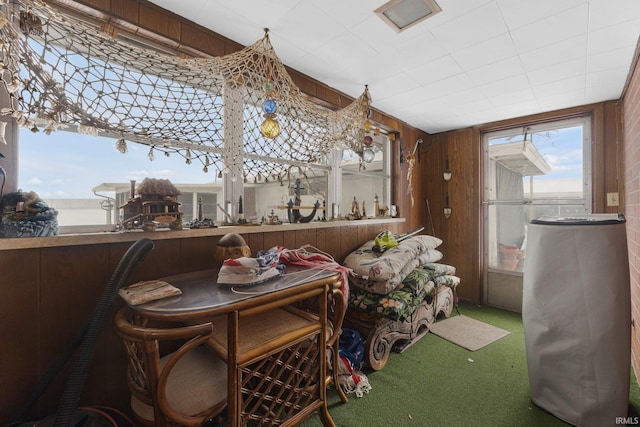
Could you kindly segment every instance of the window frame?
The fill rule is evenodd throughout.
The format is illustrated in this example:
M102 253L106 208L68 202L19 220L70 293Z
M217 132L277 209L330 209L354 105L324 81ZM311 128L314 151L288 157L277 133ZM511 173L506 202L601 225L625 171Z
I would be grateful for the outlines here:
M491 211L495 211L499 207L519 207L532 209L536 207L551 206L559 212L564 208L569 209L573 206L579 206L585 214L593 212L593 172L592 149L593 143L592 114L590 113L568 118L551 118L543 122L515 125L496 130L487 130L481 134L484 172L484 184L482 200L485 232L483 241L485 269L485 275L490 271L508 272L521 275L523 271L510 271L500 268L498 250L498 237L495 233L496 229ZM492 187L495 182L495 177L490 176L492 170L489 149L489 141L493 138L521 135L525 132L535 133L577 126L582 126L582 198L564 198L524 197L520 199L508 199L498 200L492 197ZM524 244L526 247L526 225L525 223L524 238Z

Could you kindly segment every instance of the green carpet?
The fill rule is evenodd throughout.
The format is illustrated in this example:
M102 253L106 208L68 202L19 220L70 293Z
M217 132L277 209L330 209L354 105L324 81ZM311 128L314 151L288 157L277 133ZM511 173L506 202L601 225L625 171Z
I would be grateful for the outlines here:
M337 427L422 426L489 426L493 427L532 426L567 426L567 424L534 405L530 400L523 327L520 314L488 307L482 307L460 304L460 313L512 332L507 336L474 352L467 350L429 333L402 354L392 353L386 366L380 371L364 371L373 387L370 393L360 398L350 395L348 403L342 405L335 390L328 389L329 410ZM640 393L637 382L632 374L629 412L628 416L638 416L640 408ZM315 415L303 423L303 427L322 426L319 416Z

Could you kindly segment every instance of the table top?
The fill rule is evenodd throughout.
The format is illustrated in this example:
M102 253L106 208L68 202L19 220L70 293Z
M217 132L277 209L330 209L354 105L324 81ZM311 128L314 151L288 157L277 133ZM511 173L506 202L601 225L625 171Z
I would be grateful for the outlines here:
M285 274L260 284L250 286L222 284L217 284L218 269L205 270L166 277L161 279L179 288L182 294L131 307L138 313L152 317L159 316L201 313L206 313L214 310L223 311L222 308L232 306L243 301L254 299L280 291L293 288L336 276L335 280L339 280L339 275L335 270L327 269L312 269L295 266L287 266Z

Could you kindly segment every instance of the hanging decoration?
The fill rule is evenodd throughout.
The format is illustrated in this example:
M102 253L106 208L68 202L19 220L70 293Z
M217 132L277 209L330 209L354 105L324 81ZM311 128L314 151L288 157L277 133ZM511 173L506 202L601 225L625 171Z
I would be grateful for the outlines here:
M13 116L20 125L49 134L61 128L72 127L83 133L112 137L117 140L116 149L126 154L128 141L149 146L149 160L158 152L183 157L187 163L200 162L205 172L212 170L218 174L240 169L244 180L282 181L289 178L292 168L328 164L331 149L338 147L351 149L367 160L365 134L370 132L370 99L367 87L359 98L341 110L335 111L326 110L308 100L294 83L272 47L267 29L263 38L237 52L219 57L190 57L169 54L141 47L107 25L97 26L61 12L40 0L0 1L0 77L10 96L10 106L0 112ZM232 150L231 146L241 146L242 150Z

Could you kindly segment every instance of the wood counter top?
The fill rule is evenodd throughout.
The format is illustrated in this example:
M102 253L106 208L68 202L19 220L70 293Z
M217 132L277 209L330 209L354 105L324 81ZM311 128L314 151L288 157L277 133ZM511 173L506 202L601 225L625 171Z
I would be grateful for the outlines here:
M112 232L77 234L64 234L55 236L24 238L0 238L0 251L6 250L83 245L112 243L119 242L132 242L144 237L157 240L191 238L223 235L229 233L247 234L314 229L389 223L400 223L405 222L405 218L377 218L349 221L345 220L339 221L316 221L308 223L298 223L294 224L286 223L279 225L263 225L221 226L215 228L201 229L186 229L177 231L165 229L149 232L138 230L119 232Z

